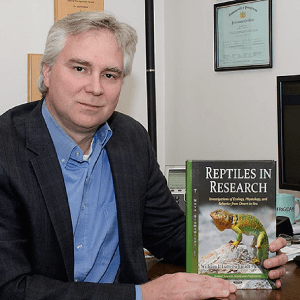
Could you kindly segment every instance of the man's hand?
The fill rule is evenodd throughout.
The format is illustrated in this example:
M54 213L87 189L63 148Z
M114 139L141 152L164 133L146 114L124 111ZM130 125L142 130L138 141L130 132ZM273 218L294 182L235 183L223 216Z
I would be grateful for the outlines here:
M222 279L213 277L187 273L178 273L174 274L170 274L160 277L141 286L143 300L169 299L176 300L182 299L185 300L201 299L216 298L228 298L231 294L236 292L236 286L231 284L227 281Z
M276 279L276 288L280 288L281 286L281 280L280 278L284 275L285 275L286 271L285 267L282 266L287 263L288 259L287 255L282 253L281 253L280 249L286 246L286 240L283 238L278 238L270 244L269 247L270 252L277 252L277 256L268 259L264 261L264 267L267 269L273 269L269 271L269 278L272 279ZM277 268L275 269L272 268Z

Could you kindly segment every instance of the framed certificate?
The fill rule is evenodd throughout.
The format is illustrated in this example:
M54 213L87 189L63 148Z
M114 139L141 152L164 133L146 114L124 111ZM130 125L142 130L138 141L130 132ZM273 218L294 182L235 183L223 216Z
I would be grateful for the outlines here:
M65 17L70 14L81 11L103 11L104 9L104 0L54 0L54 16L55 22L64 17Z
M261 68L272 68L272 0L238 0L220 3L214 5L214 55L215 71L224 71Z

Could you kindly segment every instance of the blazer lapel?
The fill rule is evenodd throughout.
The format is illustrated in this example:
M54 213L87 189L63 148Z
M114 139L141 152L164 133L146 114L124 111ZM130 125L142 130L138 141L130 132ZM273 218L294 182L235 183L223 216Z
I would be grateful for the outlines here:
M74 257L73 242L72 225L66 190L64 185L64 181L60 166L57 157L56 152L49 133L41 113L41 102L33 111L30 118L27 121L26 127L27 137L27 148L36 153L37 155L31 162L36 175L50 215L61 249L64 259L69 280L73 281L74 275Z

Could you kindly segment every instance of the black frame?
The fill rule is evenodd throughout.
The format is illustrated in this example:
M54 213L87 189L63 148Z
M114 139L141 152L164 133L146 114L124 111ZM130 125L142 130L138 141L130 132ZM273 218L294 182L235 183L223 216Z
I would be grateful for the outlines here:
M272 0L268 0L268 11L269 9L268 18L269 33L268 44L269 42L268 49L268 57L269 55L268 63L264 64L257 64L253 65L249 64L240 65L236 66L222 67L219 66L219 41L218 34L219 36L218 29L218 10L226 7L235 5L239 4L264 1L265 0L234 0L236 1L231 1L215 4L214 5L214 67L215 71L226 71L239 70L252 69L271 68L273 67L272 38Z
M285 189L289 190L300 191L300 181L296 183L291 181L287 179L286 173L289 167L287 167L286 155L287 147L285 139L285 107L291 107L291 105L297 105L298 110L300 107L300 75L292 75L288 76L277 76L277 100L278 122L278 151L279 185L279 189ZM293 164L294 168L300 171L300 159L292 156L293 160ZM295 92L286 92L286 88L293 89ZM300 126L299 130L292 134L300 135ZM296 88L293 88L292 85L295 85ZM300 110L299 112L299 118L300 116ZM291 165L291 162L288 163ZM300 158L300 152L299 155Z

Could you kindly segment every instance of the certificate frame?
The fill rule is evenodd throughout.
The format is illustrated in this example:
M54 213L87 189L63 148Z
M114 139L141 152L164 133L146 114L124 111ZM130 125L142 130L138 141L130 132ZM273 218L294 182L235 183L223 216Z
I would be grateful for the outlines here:
M43 54L33 54L29 53L27 54L28 66L28 102L31 102L39 100L42 98L41 94L38 88L37 82L40 75L40 64Z
M272 53L272 0L237 0L214 4L214 65L215 71L225 71L251 69L268 68L272 68L273 64Z
M73 13L83 11L103 11L104 9L104 0L54 0L54 20L55 22Z

